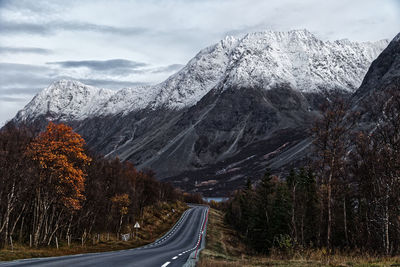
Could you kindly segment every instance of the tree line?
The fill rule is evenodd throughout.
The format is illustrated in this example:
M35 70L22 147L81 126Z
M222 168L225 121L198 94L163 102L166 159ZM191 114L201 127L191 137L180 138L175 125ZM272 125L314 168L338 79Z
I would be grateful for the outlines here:
M244 189L236 191L226 205L226 220L238 230L250 247L259 252L268 253L272 248L286 250L310 248L324 248L332 254L335 250L357 249L364 252L392 255L400 253L400 94L398 90L390 90L385 92L378 92L373 103L364 103L360 113L352 109L349 101L339 98L332 99L323 106L321 117L316 121L312 130L314 139L313 151L305 167L293 170L285 177L272 176L268 173L259 181L252 184L249 179Z
M188 199L195 199L199 197L184 194L167 183L163 183L155 179L155 174L151 170L139 171L129 162L121 162L118 158L112 159L106 159L87 150L83 139L69 127L63 124L55 124L50 122L45 131L40 132L34 128L21 125L16 126L11 123L7 124L0 132L0 249L13 240L35 246L50 245L54 244L55 237L68 239L81 238L83 243L93 232L113 232L119 235L123 226L133 224L141 218L145 207L164 201L169 202Z

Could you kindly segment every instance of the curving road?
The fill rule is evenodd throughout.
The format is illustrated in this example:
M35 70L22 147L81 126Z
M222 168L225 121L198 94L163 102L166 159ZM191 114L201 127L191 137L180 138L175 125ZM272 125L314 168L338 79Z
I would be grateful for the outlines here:
M102 266L129 266L152 267L152 266L163 267L182 266L187 260L190 254L197 246L200 242L202 237L201 233L204 226L207 222L208 207L202 206L191 206L191 208L184 212L181 218L169 232L161 238L153 243L145 246L133 249L109 252L84 254L46 258L28 259L5 262L0 262L0 267L9 266Z

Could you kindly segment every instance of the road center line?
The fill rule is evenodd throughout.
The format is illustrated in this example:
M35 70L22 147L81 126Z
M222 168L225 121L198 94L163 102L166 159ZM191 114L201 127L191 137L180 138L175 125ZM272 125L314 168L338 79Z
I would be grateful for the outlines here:
M160 267L165 267L171 263L169 262L167 262L165 263Z

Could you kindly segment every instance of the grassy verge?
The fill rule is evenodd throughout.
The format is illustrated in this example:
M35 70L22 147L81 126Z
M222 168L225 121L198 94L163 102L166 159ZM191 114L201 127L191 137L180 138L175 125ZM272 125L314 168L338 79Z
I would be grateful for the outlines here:
M52 247L31 248L23 244L15 244L13 252L10 247L0 250L0 261L6 261L26 258L58 256L85 253L101 252L125 249L138 247L152 242L165 234L179 219L184 211L188 208L187 205L181 202L176 203L161 203L156 206L147 207L144 212L143 220L141 220L141 228L138 232L138 236L132 240L124 242L116 239L116 235L111 233L99 233L100 237L100 241L90 239L85 242L84 246L82 246L81 241L72 242L70 247L68 247L66 240L60 240L59 249ZM176 212L171 212L173 208Z
M236 232L227 225L224 221L224 215L221 211L210 209L206 240L207 240L206 247L201 253L198 267L225 267L266 266L309 266L313 267L318 266L340 266L369 267L392 266L400 266L400 257L373 257L355 252L344 254L328 255L322 250L312 250L300 251L289 257L276 253L271 253L269 257L251 253L241 241Z

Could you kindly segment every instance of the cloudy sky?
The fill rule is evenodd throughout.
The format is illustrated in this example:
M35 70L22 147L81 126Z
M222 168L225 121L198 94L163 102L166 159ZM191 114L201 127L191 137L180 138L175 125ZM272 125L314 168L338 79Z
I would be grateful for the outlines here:
M159 82L178 70L201 49L214 43L228 35L242 35L251 31L274 30L282 31L306 28L325 41L345 38L358 41L373 41L386 38L391 40L400 30L400 0L271 0L267 1L245 0L162 0L131 1L89 0L82 1L64 0L41 1L37 0L0 0L0 125L11 118L39 91L55 80L63 78L77 79L87 84L114 89Z

